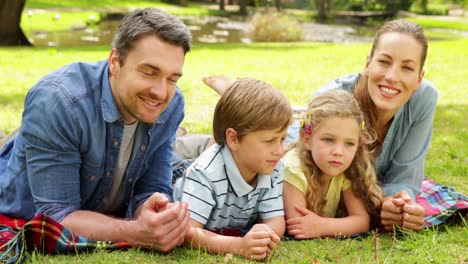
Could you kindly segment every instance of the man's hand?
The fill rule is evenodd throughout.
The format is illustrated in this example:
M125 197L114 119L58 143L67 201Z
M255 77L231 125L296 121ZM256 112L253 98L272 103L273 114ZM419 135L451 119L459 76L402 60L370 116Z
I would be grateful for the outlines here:
M392 230L396 226L401 226L404 228L412 230L421 230L424 223L424 208L420 205L413 201L406 191L401 191L391 196L385 197L382 206L381 217L381 221L383 225L386 230Z
M166 252L183 243L187 231L189 227L189 216L190 216L187 203L170 203L167 197L159 193L155 193L143 204L140 206L142 207L135 221L137 231L134 240L135 244L165 252Z

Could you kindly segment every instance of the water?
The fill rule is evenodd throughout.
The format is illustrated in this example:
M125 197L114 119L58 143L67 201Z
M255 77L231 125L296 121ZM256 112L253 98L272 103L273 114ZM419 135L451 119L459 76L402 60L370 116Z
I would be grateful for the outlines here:
M119 20L106 20L92 27L73 29L67 31L51 32L42 31L36 32L26 32L27 36L34 45L40 47L48 46L67 47L72 47L92 45L111 45L115 30L119 24ZM214 17L204 17L200 18L181 18L191 30L194 43L250 43L251 41L248 36L249 23L246 21L238 21L226 18ZM362 26L336 25L330 25L311 23L304 23L304 41L335 42L335 43L356 42L367 42L371 41L372 34L362 32Z

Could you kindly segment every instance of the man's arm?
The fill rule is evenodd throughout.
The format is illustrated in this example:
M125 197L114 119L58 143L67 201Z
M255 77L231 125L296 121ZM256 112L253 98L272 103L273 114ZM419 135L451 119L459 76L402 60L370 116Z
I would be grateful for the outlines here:
M165 195L155 193L144 203L137 209L136 216L134 220L127 220L115 218L95 212L79 210L68 215L61 223L75 233L82 235L95 240L100 240L118 242L127 242L133 246L141 246L151 248L165 252L182 243L189 226L189 215L186 203L170 203Z

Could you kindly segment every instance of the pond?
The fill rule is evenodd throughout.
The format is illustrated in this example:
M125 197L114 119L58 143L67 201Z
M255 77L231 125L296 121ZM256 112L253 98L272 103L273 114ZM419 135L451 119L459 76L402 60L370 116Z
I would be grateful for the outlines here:
M29 39L36 46L40 46L73 47L91 45L110 45L114 36L114 32L119 24L119 20L104 20L96 26L83 28L72 29L67 31L49 32L43 31L25 32ZM220 17L204 17L200 18L184 17L182 19L190 29L192 34L194 43L250 43L251 41L248 36L249 24L247 21L236 20ZM375 30L366 26L333 25L310 23L304 23L304 41L334 42L338 43L351 42L369 42Z

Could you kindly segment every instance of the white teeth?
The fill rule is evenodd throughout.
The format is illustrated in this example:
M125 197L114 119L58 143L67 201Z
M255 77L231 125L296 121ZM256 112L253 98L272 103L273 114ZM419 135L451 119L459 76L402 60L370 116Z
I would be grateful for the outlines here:
M159 104L154 102L153 102L149 100L145 99L145 102L153 106L155 106Z
M384 87L380 87L382 88L380 89L386 93L392 94L396 94L399 92L396 90Z

